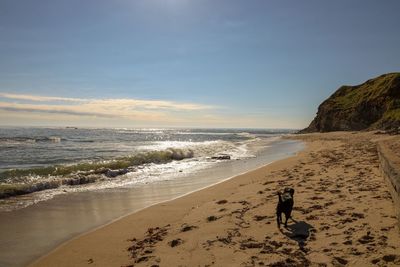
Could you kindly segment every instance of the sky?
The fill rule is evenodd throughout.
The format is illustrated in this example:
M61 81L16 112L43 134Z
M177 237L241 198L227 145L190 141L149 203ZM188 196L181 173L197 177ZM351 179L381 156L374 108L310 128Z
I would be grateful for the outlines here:
M306 0L302 1L270 0L86 0L0 0L0 126L68 126L91 127L206 127L229 128L286 128L299 129L307 126L315 115L319 104L342 85L355 85L384 73L400 71L400 1L340 0L336 1Z

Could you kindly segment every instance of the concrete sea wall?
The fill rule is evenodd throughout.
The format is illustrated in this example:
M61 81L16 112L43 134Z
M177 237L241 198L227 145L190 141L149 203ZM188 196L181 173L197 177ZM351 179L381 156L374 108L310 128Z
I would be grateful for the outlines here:
M394 203L396 215L398 219L399 225L400 227L400 159L390 148L388 141L382 141L377 144L380 161L380 168L383 176L386 181Z

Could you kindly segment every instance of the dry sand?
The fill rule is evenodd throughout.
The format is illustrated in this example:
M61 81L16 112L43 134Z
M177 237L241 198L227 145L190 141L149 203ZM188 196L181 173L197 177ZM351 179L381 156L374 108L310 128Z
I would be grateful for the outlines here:
M380 137L369 133L330 133L295 136L307 141L307 148L296 156L269 165L219 184L172 201L156 205L126 217L68 242L31 266L305 266L400 266L400 235L390 195L380 174L376 146L371 140ZM296 190L293 217L296 221L289 221L288 228L277 229L275 214L277 199L276 191L288 185Z

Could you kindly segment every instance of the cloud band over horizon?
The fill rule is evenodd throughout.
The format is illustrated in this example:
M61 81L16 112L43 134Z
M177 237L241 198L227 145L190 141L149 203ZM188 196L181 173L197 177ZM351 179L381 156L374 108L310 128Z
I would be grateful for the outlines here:
M165 100L148 100L132 98L122 98L86 99L57 96L48 96L0 92L0 125L21 126L66 126L70 125L104 127L145 127L149 126L164 127L207 127L244 128L289 128L297 122L285 119L275 114L255 113L249 110L240 112L228 107L186 102L180 102Z
M180 103L172 101L158 100L148 100L128 98L122 99L87 99L32 95L5 93L0 92L0 109L13 112L28 112L69 115L74 116L88 116L106 118L121 118L140 121L161 121L171 119L174 121L173 117L168 117L173 115L177 116L180 112L193 113L215 109L215 107L200 104L188 103Z

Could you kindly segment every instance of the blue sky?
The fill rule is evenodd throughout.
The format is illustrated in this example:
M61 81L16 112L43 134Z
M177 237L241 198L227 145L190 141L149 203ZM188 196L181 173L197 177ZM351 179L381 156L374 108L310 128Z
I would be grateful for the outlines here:
M298 128L306 127L315 114L319 104L342 84L353 85L387 72L395 72L400 70L400 1L278 1L256 0L249 1L227 0L117 0L113 1L95 0L78 1L74 0L1 0L0 6L0 125L14 125L124 127L231 127Z

